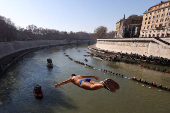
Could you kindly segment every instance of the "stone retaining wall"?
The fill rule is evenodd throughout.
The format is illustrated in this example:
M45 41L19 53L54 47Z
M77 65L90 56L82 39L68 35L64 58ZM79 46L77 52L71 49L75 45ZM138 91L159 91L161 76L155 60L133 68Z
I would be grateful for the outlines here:
M27 50L40 47L52 46L55 45L68 44L66 40L44 40L42 41L23 41L7 42L1 42L0 45L0 58L4 57L6 56L20 51Z
M143 55L143 54L147 56L153 55L154 56L160 56L165 58L169 58L170 60L170 47L164 46L159 44L155 42L153 41L155 40L147 39L146 41L144 38L142 42L142 39L136 40L138 39L127 39L123 40L117 39L109 39L111 40L105 39L107 40L103 39L99 39L97 42L96 47L102 49L112 51L126 53L126 52L129 53L137 53L141 55Z

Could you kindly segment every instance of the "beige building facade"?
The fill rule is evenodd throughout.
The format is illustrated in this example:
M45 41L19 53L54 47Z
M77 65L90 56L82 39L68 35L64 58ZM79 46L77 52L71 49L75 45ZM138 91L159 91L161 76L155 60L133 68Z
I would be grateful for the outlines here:
M170 1L163 1L165 2L160 1L162 2L151 7L146 11L144 13L142 24L141 30L140 33L140 37L170 37Z
M119 20L116 24L116 34L115 38L123 38L136 37L137 35L135 34L139 34L139 32L141 27L143 16L133 15L135 14L131 15L126 19L125 20L125 16L124 14L124 18ZM139 35L138 36L139 37Z

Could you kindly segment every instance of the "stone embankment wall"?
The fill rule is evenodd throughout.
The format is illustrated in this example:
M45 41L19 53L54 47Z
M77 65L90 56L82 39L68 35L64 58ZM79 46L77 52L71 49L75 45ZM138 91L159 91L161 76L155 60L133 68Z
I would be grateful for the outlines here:
M137 38L139 39L135 38L136 39L132 38L130 39L98 39L97 42L96 47L102 49L110 51L120 52L124 53L128 52L126 53L137 53L141 55L143 55L143 54L147 56L153 55L154 56L160 56L165 58L169 58L170 60L170 46L164 45L155 41L153 38L146 39L142 38ZM167 41L169 41L169 39L164 39Z
M51 46L57 45L70 44L70 43L69 43L65 40L44 40L40 41L23 41L7 42L0 42L0 58L2 58L6 56L20 51L33 49L36 48ZM72 41L71 43L75 43L77 42Z

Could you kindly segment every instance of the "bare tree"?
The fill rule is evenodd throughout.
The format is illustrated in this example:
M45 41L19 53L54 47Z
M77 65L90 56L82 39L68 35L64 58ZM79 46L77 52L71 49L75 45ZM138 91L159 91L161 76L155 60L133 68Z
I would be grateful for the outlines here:
M108 32L106 37L107 39L111 39L115 38L115 31L111 31L109 32Z
M95 37L99 38L102 39L100 38L105 38L106 36L107 31L107 27L101 26L97 27L94 31Z

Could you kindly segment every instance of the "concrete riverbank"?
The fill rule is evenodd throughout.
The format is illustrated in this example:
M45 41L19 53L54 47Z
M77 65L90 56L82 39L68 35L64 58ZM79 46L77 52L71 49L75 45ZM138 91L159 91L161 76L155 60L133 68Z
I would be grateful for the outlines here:
M19 60L22 59L23 56L33 51L39 50L42 49L51 47L56 46L66 45L73 44L77 44L78 41L76 40L71 41L67 42L67 40L40 40L38 41L23 41L7 42L0 42L0 75L5 71L9 68L8 67L15 63ZM87 41L83 41L80 43L85 43L89 41Z
M154 64L166 66L170 66L170 59L165 58L161 57L159 57L149 56L149 57L144 55L140 55L135 53L129 53L131 54L126 53L114 52L109 52L108 50L104 50L96 48L93 44L93 46L89 46L88 49L92 51L94 53L90 53L90 55L94 58L101 60L114 61L118 61L130 63L140 64L143 63Z
M113 52L130 53L134 53L147 56L153 55L154 56L159 56L161 57L170 59L170 45L167 45L154 38L130 38L126 39L98 39L97 42L96 47L100 49L107 50ZM170 42L170 38L163 38L161 39L167 41L165 42Z

